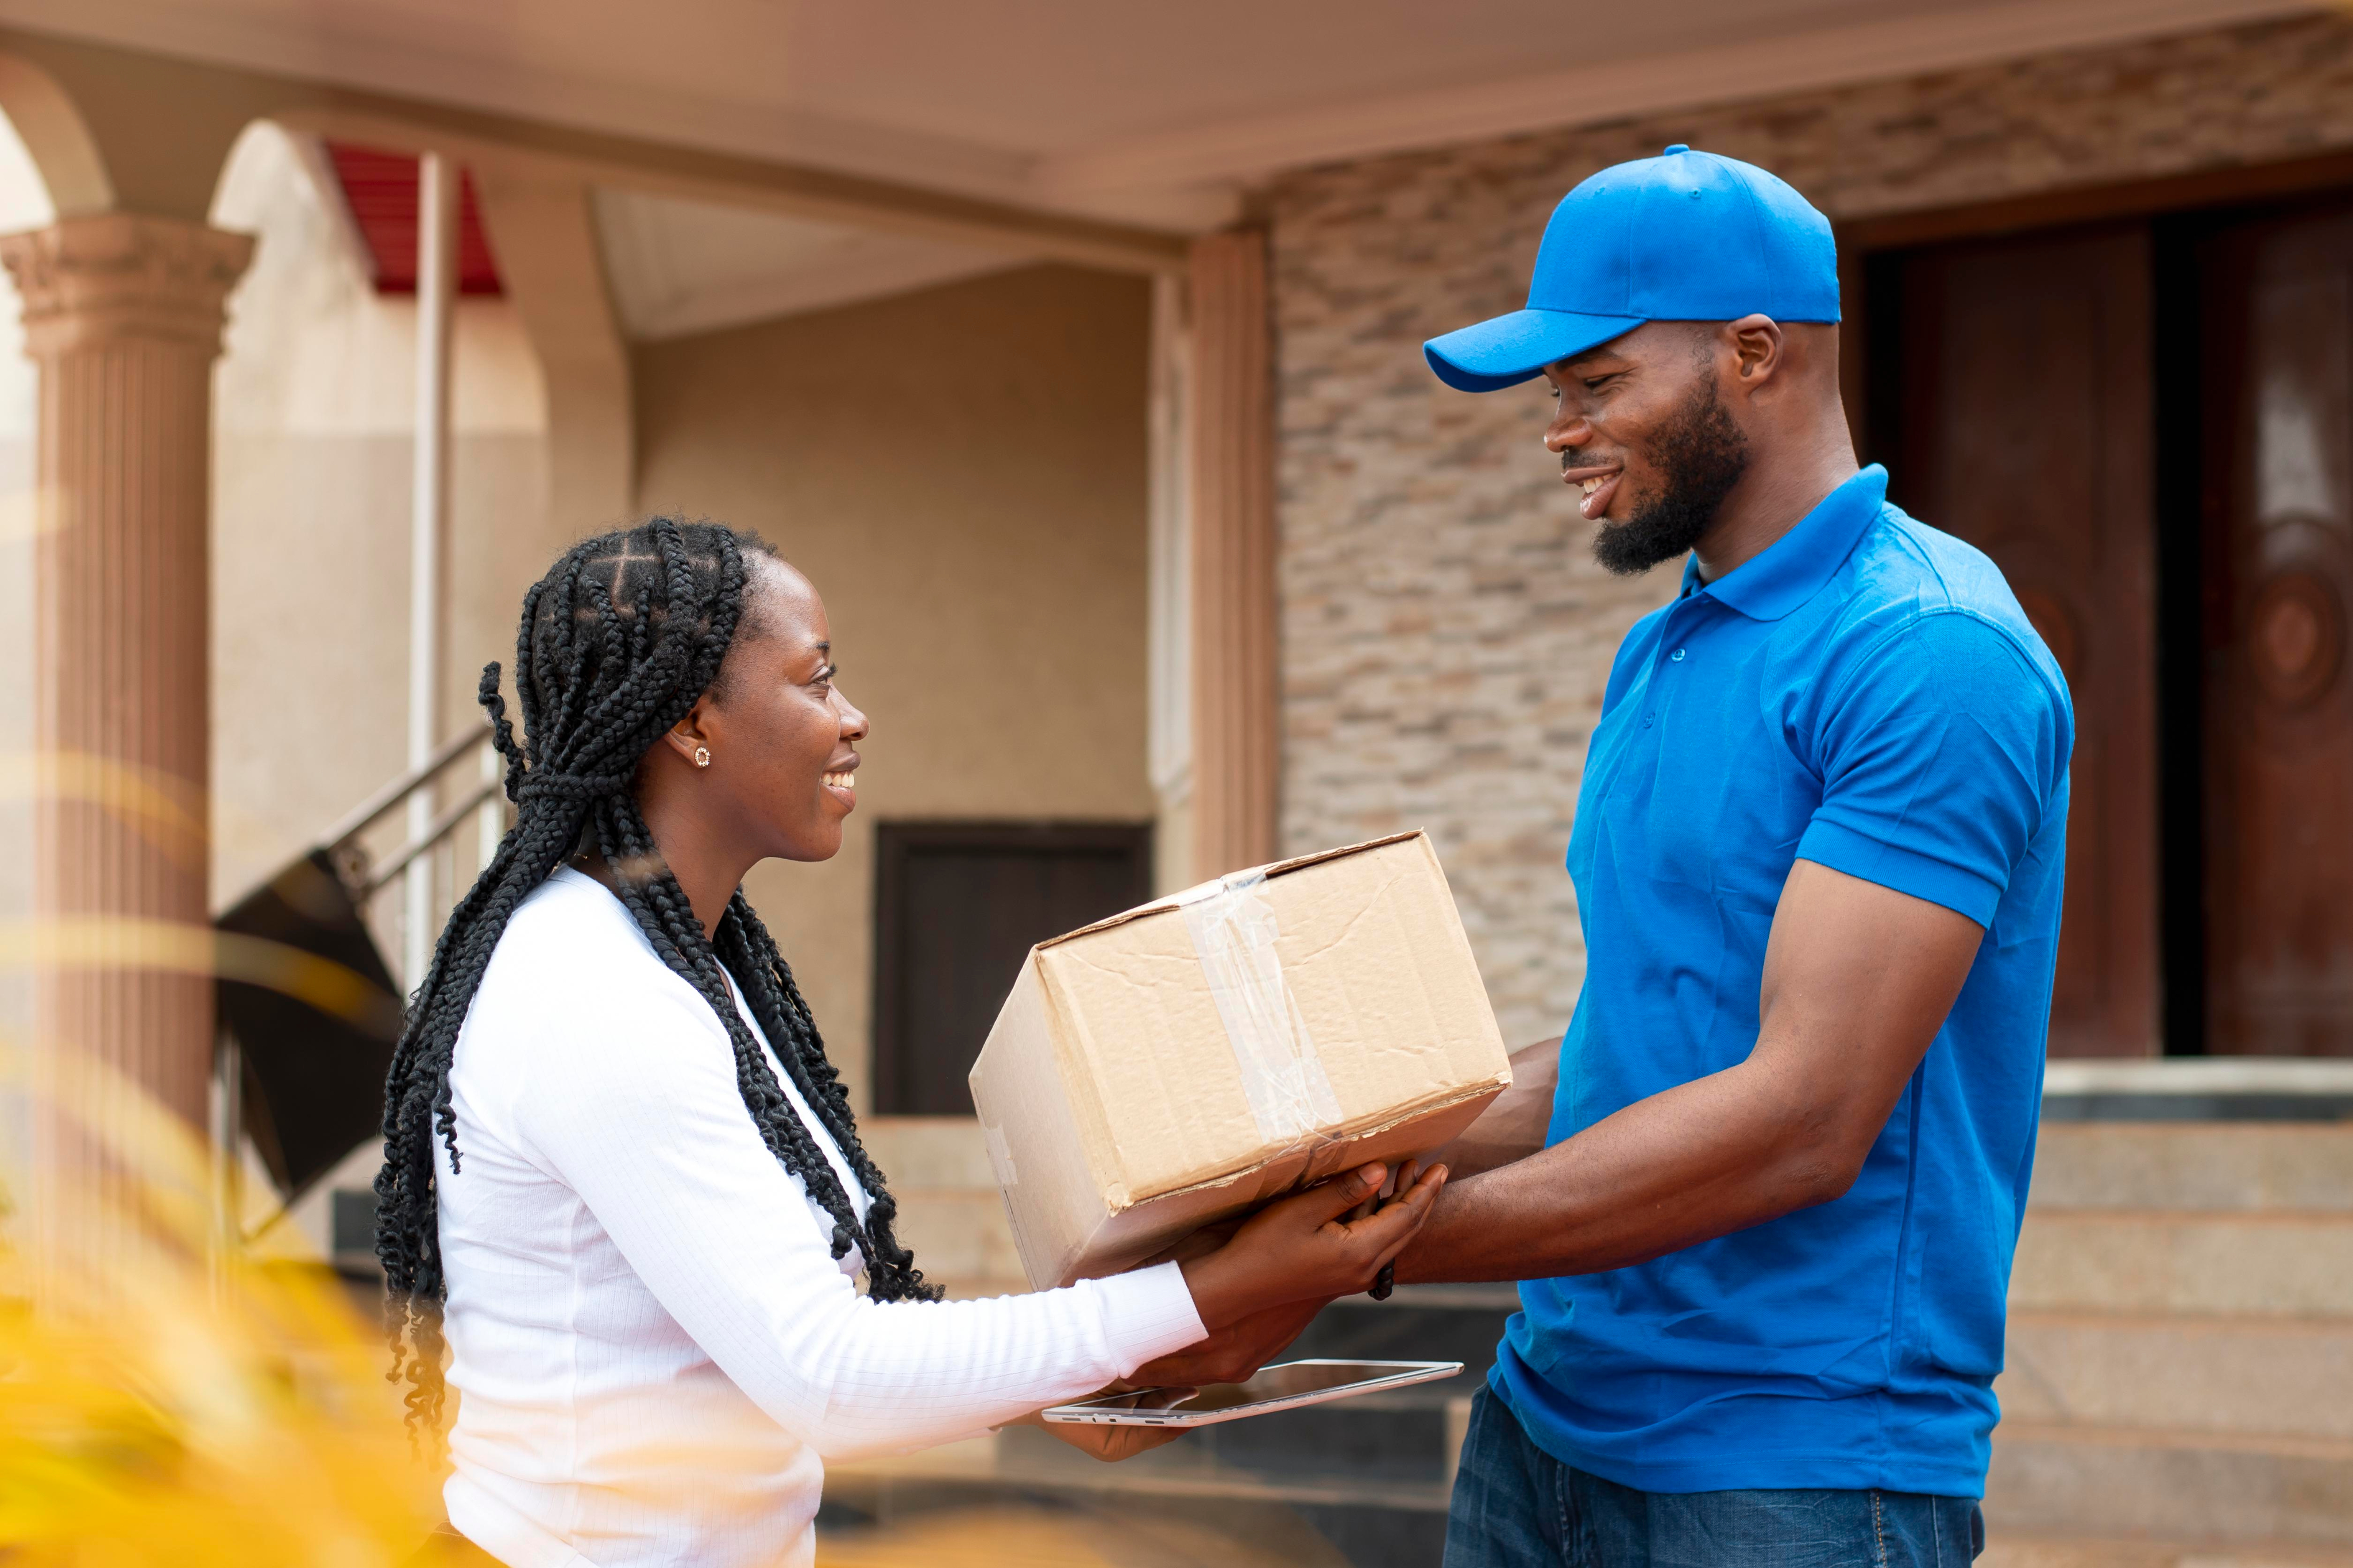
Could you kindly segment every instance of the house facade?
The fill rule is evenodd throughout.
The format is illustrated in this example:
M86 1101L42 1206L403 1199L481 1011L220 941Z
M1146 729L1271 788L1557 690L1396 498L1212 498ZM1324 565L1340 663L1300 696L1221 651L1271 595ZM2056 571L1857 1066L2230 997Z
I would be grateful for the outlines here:
M798 971L936 1276L968 1292L1020 1285L977 1131L952 1092L1027 942L1236 867L1419 826L1434 836L1505 1034L1518 1044L1561 1029L1583 979L1564 847L1613 648L1675 579L1604 574L1536 446L1550 404L1535 387L1466 397L1427 374L1422 339L1515 305L1553 203L1591 172L1679 142L1772 168L1829 214L1841 238L1848 414L1898 504L1991 552L2067 671L2081 721L2044 1174L2021 1258L2001 1486L2021 1530L2142 1545L2060 1561L2173 1562L2164 1542L2255 1541L2353 1554L2353 17L2336 8L2226 0L2061 4L1905 6L1838 24L1705 4L1625 60L1445 55L1443 81L1357 56L1233 65L1230 91L1165 98L1171 122L1091 139L1077 108L1015 157L1022 119L948 100L863 140L800 108L733 121L686 93L531 93L465 66L468 47L373 61L358 31L290 45L149 11L0 5L0 100L23 156L0 162L3 242L29 358L0 389L11 681L1 714L45 758L6 807L28 847L0 887L25 929L195 930L322 845L385 868L424 824L439 837L362 910L396 987L417 908L438 919L482 853L471 751L421 781L411 814L337 839L338 823L411 765L417 731L467 742L477 672L505 652L522 589L574 538L659 510L758 529L818 582L874 736L845 854L824 868L761 868L749 888ZM0 985L16 1032L96 1052L188 1118L226 1128L210 970L161 938L39 951ZM447 297L451 351L435 362L401 250L426 199L365 185L360 155L461 170L481 286ZM284 1206L256 1151L247 1217L260 1244L356 1259L371 1151L359 1149ZM1100 119L1123 46L1074 22L1054 37L936 38L902 63L919 80L961 49L1011 80L1049 55ZM438 428L446 501L420 525L418 433ZM420 621L419 527L440 552Z

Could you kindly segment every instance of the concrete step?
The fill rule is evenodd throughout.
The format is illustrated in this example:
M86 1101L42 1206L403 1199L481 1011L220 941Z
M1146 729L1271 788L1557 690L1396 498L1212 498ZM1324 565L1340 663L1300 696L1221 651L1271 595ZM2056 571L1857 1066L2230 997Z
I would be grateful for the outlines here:
M2037 1208L2153 1209L2200 1212L2288 1211L2353 1214L2353 1125L2232 1122L2199 1123L2046 1123L2039 1139L2031 1185L2031 1201Z
M2020 1238L2009 1300L2012 1311L2063 1311L2347 1319L2353 1316L2353 1212L2200 1212L2134 1209L2071 1209L2037 1206L2030 1210Z
M901 1207L896 1229L901 1241L912 1249L929 1280L943 1284L957 1299L1021 1292L1029 1289L1001 1199L994 1189L979 1192L952 1189L892 1189Z
M1476 1388L1460 1377L1386 1394L1374 1394L1208 1427L1189 1438L1225 1466L1268 1479L1303 1477L1438 1483L1450 1480L1464 1420L1450 1406Z
M1974 1568L2353 1568L2353 1551L2316 1550L2276 1542L2168 1542L2122 1539L2084 1539L2059 1536L2007 1535L1992 1537Z
M1113 1519L1182 1505L1195 1520L1229 1522L1261 1544L1286 1529L1302 1530L1347 1568L1430 1568L1441 1554L1447 1502L1470 1404L1517 1297L1509 1287L1408 1287L1382 1303L1359 1295L1331 1304L1284 1356L1463 1361L1463 1374L1410 1388L1208 1427L1116 1466L1098 1464L1036 1428L1008 1427L988 1442L828 1469L827 1504L839 1528L874 1530L928 1512L960 1508L1050 1507L1092 1510ZM1296 1551L1284 1561L1316 1561Z
M860 1121L860 1138L888 1179L901 1211L897 1227L900 1238L913 1250L928 1279L945 1287L951 1298L965 1299L1025 1291L1028 1288L976 1119L969 1117L874 1117Z
M1352 1562L1290 1504L1277 1500L1226 1498L1207 1508L1198 1497L1048 1486L1038 1489L902 1479L829 1487L816 1521L818 1568L903 1568L907 1564L1034 1564L1040 1568L1353 1568Z
M1398 1287L1389 1300L1380 1302L1362 1294L1336 1300L1318 1316L1282 1359L1318 1357L1384 1360L1454 1360L1466 1365L1461 1382L1469 1386L1489 1370L1506 1320L1519 1310L1516 1289L1507 1285L1410 1286Z
M2067 1424L2005 1422L1996 1434L1986 1504L1989 1533L2049 1533L2168 1542L2274 1542L2304 1549L2353 1550L2353 1443Z
M2077 1424L2353 1441L2353 1319L2147 1318L2116 1314L2013 1312L2010 1320L2006 1372L1995 1385L2007 1421Z
M1277 1560L1287 1563L1346 1564L1348 1568L1430 1568L1442 1552L1449 1483L1437 1477L1416 1480L1377 1476L1268 1474L1229 1466L1203 1437L1224 1428L1209 1428L1115 1465L1099 1464L1035 1428L1012 1427L987 1440L894 1458L828 1468L820 1531L887 1529L908 1520L953 1509L1048 1507L1082 1510L1110 1522L1175 1509L1192 1521L1230 1528L1237 1544L1236 1562L1258 1562L1247 1552L1292 1532L1298 1538Z
M2042 1116L2044 1127L2084 1121L2319 1124L2353 1121L2353 1058L2221 1057L2180 1058L2082 1058L2052 1060L2046 1067Z

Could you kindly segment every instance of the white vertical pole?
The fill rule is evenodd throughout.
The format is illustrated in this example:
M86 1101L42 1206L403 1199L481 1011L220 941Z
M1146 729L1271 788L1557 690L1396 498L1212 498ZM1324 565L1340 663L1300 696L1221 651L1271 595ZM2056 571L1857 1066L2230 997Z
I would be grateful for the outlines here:
M208 1102L212 1135L215 1226L207 1270L215 1305L222 1302L228 1266L243 1247L243 1209L240 1182L243 1142L241 1049L235 1038L224 1029L217 1035Z
M455 286L459 172L444 153L427 153L419 161L419 211L417 301L417 397L413 466L407 751L412 768L427 762L439 738L438 706L442 679L441 582L448 508L450 424L450 369ZM435 934L434 855L419 855L406 872L402 984L411 991L423 982ZM406 823L411 842L424 836L434 816L434 791L422 786L408 798Z
M1147 770L1159 806L1155 889L1169 892L1190 879L1191 708L1191 563L1187 426L1188 347L1185 318L1185 279L1176 274L1163 274L1155 279L1147 407Z
M495 855L505 832L505 803L502 795L493 794L477 812L478 852L476 861L476 874L487 868ZM480 779L486 783L498 781L503 774L504 760L495 747L487 741L479 749Z

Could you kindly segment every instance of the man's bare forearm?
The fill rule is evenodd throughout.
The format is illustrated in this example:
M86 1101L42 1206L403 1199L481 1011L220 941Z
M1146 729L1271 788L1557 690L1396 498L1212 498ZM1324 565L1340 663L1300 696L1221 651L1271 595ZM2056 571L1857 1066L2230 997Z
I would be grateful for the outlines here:
M1954 910L1799 859L1786 884L1767 951L1757 1047L1739 1064L1634 1103L1549 1150L1451 1184L1396 1270L1402 1281L1552 1279L1626 1267L1837 1197L1851 1185L1950 1008L1979 946L1981 928Z
M1446 1164L1452 1182L1525 1159L1542 1149L1553 1110L1560 1040L1556 1037L1523 1047L1510 1057L1513 1081L1456 1140L1422 1156L1425 1164Z
M1808 1111L1806 1096L1780 1091L1771 1065L1752 1060L1638 1102L1548 1151L1450 1184L1419 1236L1396 1264L1399 1281L1516 1280L1580 1274L1630 1265L1832 1198L1852 1181L1851 1142Z

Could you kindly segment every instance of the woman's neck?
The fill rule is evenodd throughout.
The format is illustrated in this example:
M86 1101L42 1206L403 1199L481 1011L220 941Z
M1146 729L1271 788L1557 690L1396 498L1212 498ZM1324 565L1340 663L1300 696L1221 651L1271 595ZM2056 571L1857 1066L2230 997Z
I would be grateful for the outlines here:
M751 863L737 856L719 855L678 839L692 840L693 834L664 833L660 825L649 820L660 858L680 886L708 939L712 936ZM617 895L620 889L617 873L598 850L590 847L573 856L571 864Z

